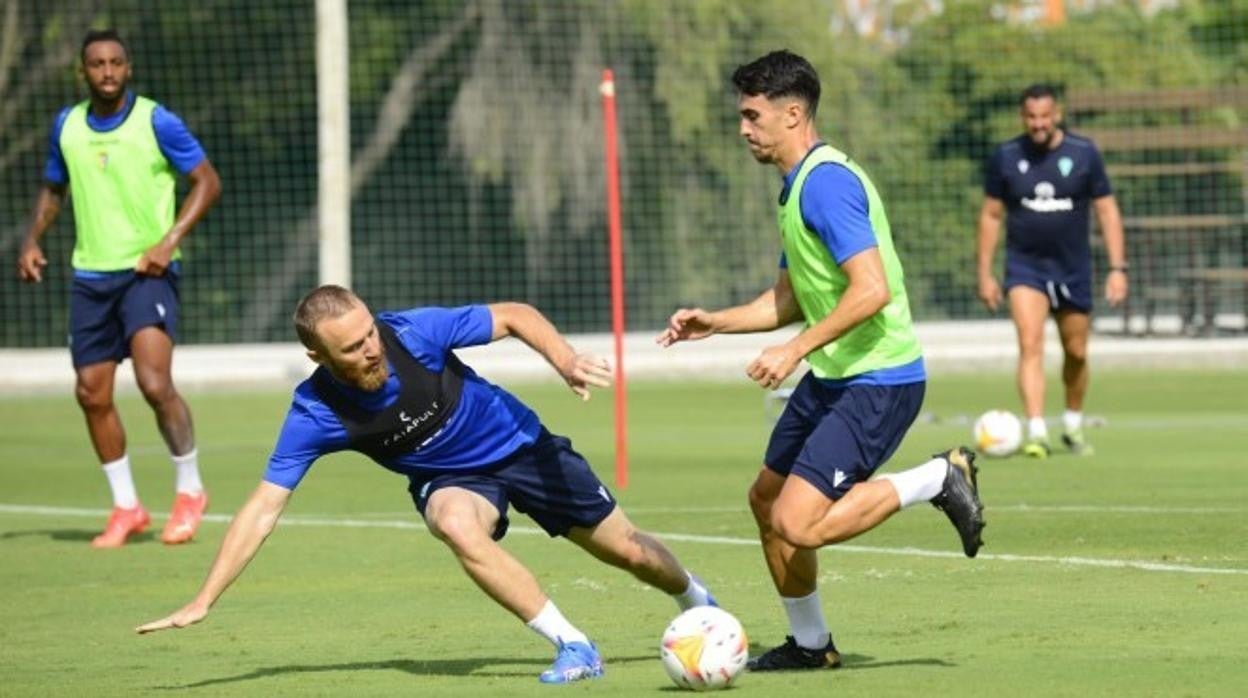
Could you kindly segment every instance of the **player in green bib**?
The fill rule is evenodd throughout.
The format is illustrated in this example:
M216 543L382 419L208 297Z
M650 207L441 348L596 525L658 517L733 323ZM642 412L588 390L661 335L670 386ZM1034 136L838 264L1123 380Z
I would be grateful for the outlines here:
M125 433L112 397L116 368L126 357L132 358L137 384L155 414L160 431L170 451L176 474L174 506L160 538L167 544L185 543L195 534L208 500L199 473L190 411L172 383L171 362L179 311L180 243L220 196L219 175L181 119L157 103L127 90L131 69L127 48L115 30L89 31L81 47L81 69L91 98L61 111L53 124L43 182L18 260L19 277L28 283L40 283L47 261L38 242L57 217L70 192L76 229L70 309L70 350L76 374L76 396L86 418L89 435L113 493L113 510L103 532L92 541L93 547L115 548L150 525L150 516L138 499L126 450ZM190 179L190 192L175 215L175 185L179 173Z
M793 631L784 643L749 661L753 671L839 667L842 660L826 624L818 593L816 548L854 538L910 505L926 501L945 511L959 533L965 554L973 558L982 544L983 520L972 453L963 448L950 449L909 470L871 477L896 449L921 407L926 377L921 350L912 327L903 274L881 198L865 171L845 154L819 140L814 122L820 91L818 75L803 57L779 50L737 69L732 78L739 95L740 132L757 162L776 166L783 178L777 214L783 252L776 284L749 303L712 312L698 308L677 310L657 342L664 346L717 334L770 331L802 320L804 329L784 343L764 349L746 368L747 375L765 389L777 389L805 358L810 367L793 392L772 433L762 468L749 492L749 503L759 529L765 560Z

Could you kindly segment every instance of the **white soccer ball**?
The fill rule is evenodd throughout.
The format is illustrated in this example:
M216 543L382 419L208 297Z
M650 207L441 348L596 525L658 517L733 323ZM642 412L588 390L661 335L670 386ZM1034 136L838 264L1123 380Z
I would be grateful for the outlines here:
M744 669L748 658L748 639L742 626L734 616L718 607L698 606L683 612L670 623L663 636L660 651L663 666L669 676L678 687L698 691L728 688Z
M1002 410L990 410L981 415L976 421L973 428L973 438L978 451L987 455L997 457L1005 457L1013 454L1020 448L1023 437L1023 428L1020 419L1012 413Z

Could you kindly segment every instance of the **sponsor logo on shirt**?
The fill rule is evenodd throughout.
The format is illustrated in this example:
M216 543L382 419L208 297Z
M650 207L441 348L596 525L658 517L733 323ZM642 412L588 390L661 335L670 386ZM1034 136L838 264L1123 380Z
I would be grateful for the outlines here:
M1021 202L1022 206L1036 212L1045 213L1072 211L1074 207L1072 198L1055 198L1055 186L1045 180L1037 184L1034 190L1035 198L1022 197Z
M385 439L382 446L390 446L414 431L424 422L429 420L437 411L439 406L436 401L431 404L429 408L420 414L415 416L408 415L405 410L401 410L399 414L400 425L392 434Z

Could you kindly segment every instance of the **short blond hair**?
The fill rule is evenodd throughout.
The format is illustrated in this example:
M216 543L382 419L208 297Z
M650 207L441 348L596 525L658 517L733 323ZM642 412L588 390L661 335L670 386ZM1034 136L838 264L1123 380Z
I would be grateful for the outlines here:
M341 286L331 284L321 286L309 292L299 302L292 318L300 341L306 348L316 350L322 348L315 328L322 320L340 317L364 302L350 290Z

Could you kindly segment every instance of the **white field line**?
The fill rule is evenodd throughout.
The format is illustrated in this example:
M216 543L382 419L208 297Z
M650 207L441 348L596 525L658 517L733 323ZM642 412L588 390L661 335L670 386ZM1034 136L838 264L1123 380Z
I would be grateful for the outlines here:
M985 505L985 510L991 512L1054 513L1098 513L1121 514L1225 514L1248 513L1248 507L1164 507L1145 505L1034 505L1021 503L1008 505ZM625 507L628 513L660 514L671 513L744 513L749 511L744 503L739 506L642 507L635 506Z
M1103 568L1132 569L1155 572L1234 575L1248 575L1248 569L1208 567L1151 562L1147 561L1073 556L1024 555L985 553L978 556L976 560L1008 562L1022 562ZM288 516L283 518L280 525L347 528L424 529L424 524L414 520L367 520L333 517ZM910 547L894 548L871 546L839 544L824 549L833 552L878 554L914 557L960 559L963 555L957 552L928 550ZM58 517L83 517L102 518L109 514L109 510L78 508L0 504L0 514ZM650 531L660 539L712 545L755 546L759 544L756 539L721 536L711 536ZM529 535L547 535L539 528L512 526L510 532ZM228 523L232 517L220 514L206 514L203 520L216 523ZM153 519L167 518L162 515L154 514Z

